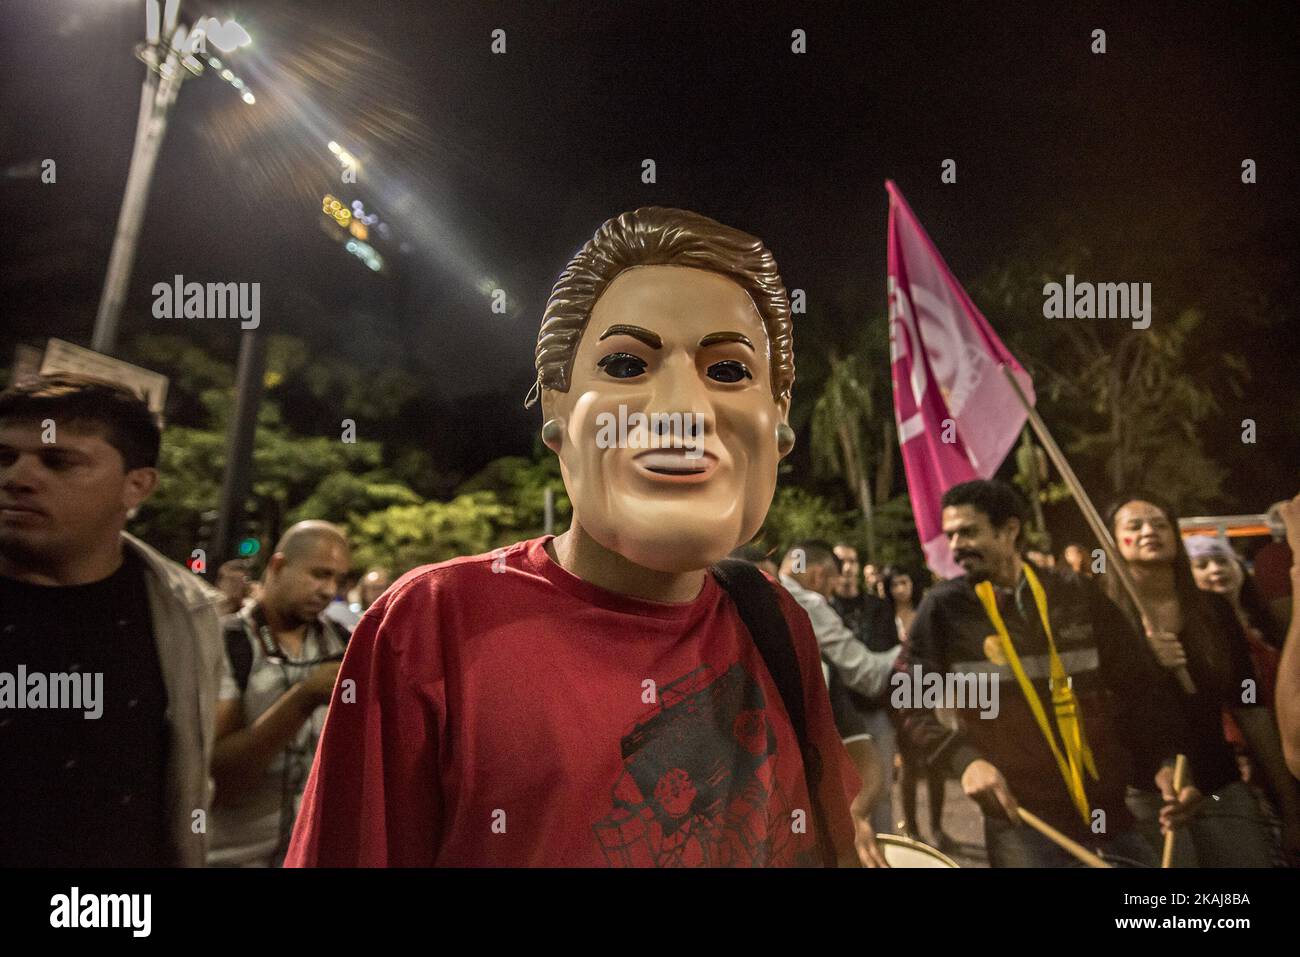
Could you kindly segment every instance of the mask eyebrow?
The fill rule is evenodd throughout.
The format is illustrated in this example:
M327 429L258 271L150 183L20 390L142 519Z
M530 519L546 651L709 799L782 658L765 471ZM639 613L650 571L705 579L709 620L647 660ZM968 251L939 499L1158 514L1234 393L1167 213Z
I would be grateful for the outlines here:
M657 350L662 348L662 339L655 333L640 326L621 324L614 324L605 330L599 338L598 342L615 335L627 335L640 341L649 347Z
M726 331L708 334L699 341L699 347L704 347L716 344L734 342L741 344L754 351L752 343L747 337L738 332Z

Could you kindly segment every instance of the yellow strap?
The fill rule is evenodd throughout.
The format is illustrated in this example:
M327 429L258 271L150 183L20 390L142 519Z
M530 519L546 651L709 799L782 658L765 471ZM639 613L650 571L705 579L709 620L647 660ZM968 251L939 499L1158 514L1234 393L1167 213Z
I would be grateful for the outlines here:
M1094 780L1099 779L1092 753L1086 739L1079 707L1055 647L1048 615L1045 593L1032 569L1026 563L1024 570L1036 603L1048 642L1050 669L1050 685L1056 721L1067 754L1063 754L1053 734L1041 701L1024 670L997 605L992 584L986 581L976 585L975 590L994 627L1016 679L1055 758L1066 787L1085 824L1090 824L1090 812L1081 771L1085 767Z
M1081 766L1087 770L1094 780L1099 779L1093 756L1084 731L1081 710L1059 657L1052 634L1045 593L1033 568L1026 563L1024 572L1033 594L1048 641L1051 672L1050 684L1057 721L1073 776L1082 783Z

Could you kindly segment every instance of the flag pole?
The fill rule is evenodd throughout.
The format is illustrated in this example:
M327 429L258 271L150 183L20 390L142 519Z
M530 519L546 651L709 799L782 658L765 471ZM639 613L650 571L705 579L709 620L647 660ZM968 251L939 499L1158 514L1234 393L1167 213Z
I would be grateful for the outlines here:
M1011 370L1005 363L1000 368L1026 412L1031 426L1069 488L1085 519L1104 551L1122 586L1134 604L1145 627L1150 628L1153 620L1140 597L1128 566L1118 551L1112 536L1061 450L1051 435L1041 417L1027 398ZM1196 689L1186 666L1180 666L1173 671L1186 694L1194 694Z

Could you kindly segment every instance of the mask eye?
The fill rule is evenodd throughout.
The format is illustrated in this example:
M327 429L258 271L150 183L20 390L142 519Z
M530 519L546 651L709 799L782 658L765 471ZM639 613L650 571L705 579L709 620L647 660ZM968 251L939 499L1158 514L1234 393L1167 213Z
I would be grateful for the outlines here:
M708 375L717 381L728 383L735 383L745 379L752 379L752 375L748 369L742 362L735 360L724 360L711 365L708 369Z
M612 377L622 379L634 378L644 373L646 368L645 361L636 356L625 353L612 353L599 360L597 366Z

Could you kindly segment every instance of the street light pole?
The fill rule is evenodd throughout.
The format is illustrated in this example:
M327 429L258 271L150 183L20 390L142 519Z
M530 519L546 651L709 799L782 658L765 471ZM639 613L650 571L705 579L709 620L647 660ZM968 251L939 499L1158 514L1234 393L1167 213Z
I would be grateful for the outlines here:
M177 23L179 0L166 0L165 10L160 10L159 0L146 0L146 39L136 52L148 68L142 88L135 139L124 193L92 337L93 350L111 355L116 345L121 314L124 307L155 168L167 127L169 114L187 74L199 75L204 69L204 60L215 69L221 64L205 54L208 33L215 28L222 39L216 41L224 53L251 42L246 32L231 20L223 26L214 18L201 18L192 29ZM227 69L221 75L241 92L245 103L255 103L253 93Z
M257 417L262 395L266 356L266 340L260 327L243 331L238 362L235 401L231 422L216 525L211 547L212 559L209 569L213 579L221 563L234 556L236 537L243 521L245 504L251 491L252 463Z
M92 337L92 350L111 355L116 345L118 328L128 289L140 233L156 163L167 127L168 115L186 71L180 68L175 49L169 52L158 73L148 69L143 85L135 141L128 176Z

